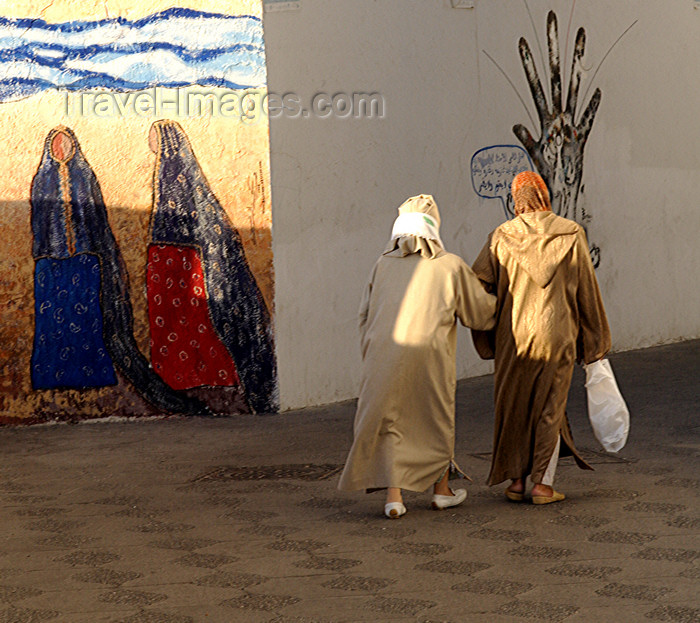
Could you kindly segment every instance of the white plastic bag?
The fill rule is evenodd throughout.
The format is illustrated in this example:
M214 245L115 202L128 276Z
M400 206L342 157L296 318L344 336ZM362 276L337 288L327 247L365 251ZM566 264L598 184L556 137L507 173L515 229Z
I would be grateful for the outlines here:
M607 452L617 452L623 448L628 438L630 414L626 404L619 390L610 363L606 358L584 366L586 374L586 383L589 419L595 436Z

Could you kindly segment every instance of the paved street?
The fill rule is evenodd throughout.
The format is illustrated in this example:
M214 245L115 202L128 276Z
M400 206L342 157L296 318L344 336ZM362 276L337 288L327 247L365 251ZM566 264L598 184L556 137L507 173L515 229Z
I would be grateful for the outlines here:
M485 487L493 422L491 376L459 383L456 460L473 476L467 501L459 508L439 512L428 510L429 493L405 495L409 512L397 522L382 518L382 494L341 494L336 491L337 474L351 441L354 402L269 416L119 421L0 429L0 623L57 621L70 623L335 622L386 621L431 623L547 621L614 623L667 621L681 623L700 622L699 386L700 340L618 354L610 358L633 416L629 445L616 456L601 451L587 424L582 371L577 369L568 406L575 440L597 471L580 472L568 458L561 461L556 486L569 497L565 502L542 507L505 502L502 487Z

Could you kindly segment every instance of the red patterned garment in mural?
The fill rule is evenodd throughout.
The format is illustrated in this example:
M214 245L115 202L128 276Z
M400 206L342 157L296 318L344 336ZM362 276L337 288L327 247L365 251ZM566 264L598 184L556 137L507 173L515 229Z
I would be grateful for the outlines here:
M237 386L239 382L234 361L219 337L211 322L201 261L196 248L171 245L150 245L148 252L147 294L151 335L151 363L163 380L174 389L185 389L202 386Z
M149 134L149 145L156 155L150 233L150 244L157 247L163 245L183 249L196 249L205 297L200 301L207 306L207 320L213 328L211 335L226 350L234 363L241 392L251 413L274 413L279 409L275 350L270 313L249 264L241 235L214 194L198 162L186 135L178 123L168 120L155 121ZM171 277L176 284L181 277L170 275L165 267L154 270L164 278ZM188 338L200 342L200 336L189 327ZM165 362L168 366L173 361L170 357Z

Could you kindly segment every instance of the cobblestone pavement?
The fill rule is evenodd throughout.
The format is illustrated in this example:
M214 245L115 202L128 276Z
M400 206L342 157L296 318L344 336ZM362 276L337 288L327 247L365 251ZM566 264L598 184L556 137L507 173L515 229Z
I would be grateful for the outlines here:
M169 623L210 622L292 623L371 621L437 623L522 621L620 623L635 621L700 622L700 524L698 454L698 380L700 340L615 355L610 358L633 415L629 445L617 456L599 450L586 422L582 371L576 372L568 408L576 440L597 471L584 473L562 459L556 485L568 495L566 502L540 507L505 502L501 487L486 488L492 421L491 376L459 383L457 460L474 476L467 501L459 508L438 512L428 510L429 494L407 494L408 514L396 522L381 517L382 494L341 494L336 491L337 473L351 442L353 402L265 417L112 422L0 429L0 526L0 623L60 622Z

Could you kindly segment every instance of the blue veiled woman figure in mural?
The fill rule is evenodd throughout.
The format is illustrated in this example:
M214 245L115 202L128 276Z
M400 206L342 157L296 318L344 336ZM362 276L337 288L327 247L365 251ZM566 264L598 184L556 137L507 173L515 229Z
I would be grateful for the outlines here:
M148 143L156 155L151 236L148 258L147 287L151 333L151 361L156 371L171 387L182 389L205 387L240 387L250 410L256 413L270 413L278 410L276 364L270 315L256 281L249 267L240 235L212 191L197 161L186 134L178 123L162 119L152 125Z
M31 378L34 389L85 389L118 384L117 370L131 383L144 399L157 408L176 413L201 413L207 410L201 402L169 387L156 375L138 348L133 335L133 319L128 287L128 274L109 223L99 184L72 130L66 127L52 129L46 138L42 159L31 186L31 221L33 233L33 256L35 260L35 333L31 364Z

